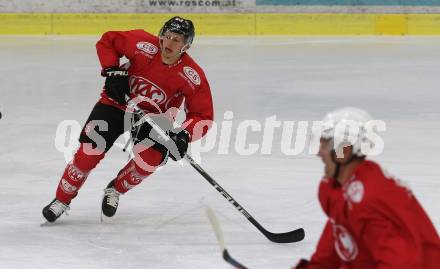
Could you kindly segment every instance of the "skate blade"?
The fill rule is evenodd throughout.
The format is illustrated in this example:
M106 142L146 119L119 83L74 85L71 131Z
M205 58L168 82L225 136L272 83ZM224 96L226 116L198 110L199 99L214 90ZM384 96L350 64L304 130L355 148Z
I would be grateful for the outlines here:
M55 224L53 223L52 223L46 220L47 221L45 221L42 223L40 223L40 227L47 227L52 226Z
M112 221L112 217L107 217L101 210L100 219L100 223L102 224L107 223L111 223Z

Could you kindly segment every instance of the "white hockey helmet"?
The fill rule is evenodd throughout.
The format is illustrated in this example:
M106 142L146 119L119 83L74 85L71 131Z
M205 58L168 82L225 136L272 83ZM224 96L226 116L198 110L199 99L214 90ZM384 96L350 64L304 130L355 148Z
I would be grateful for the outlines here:
M322 126L321 138L328 139L332 139L333 143L333 147L338 157L342 154L342 150L344 146L351 145L353 146L353 154L360 157L368 155L368 150L374 147L373 143L367 136L368 126L365 126L373 119L371 115L362 109L351 107L343 107L345 108L338 109L328 113L323 119Z

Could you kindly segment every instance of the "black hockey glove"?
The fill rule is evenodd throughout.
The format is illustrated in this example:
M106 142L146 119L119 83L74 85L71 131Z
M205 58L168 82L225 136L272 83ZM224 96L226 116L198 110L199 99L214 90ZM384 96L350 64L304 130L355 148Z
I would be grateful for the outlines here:
M188 131L174 128L172 122L161 114L152 114L148 116L172 139L165 140L149 123L139 121L142 117L142 113L133 115L133 124L139 126L131 129L131 133L134 143L134 144L143 143L147 146L151 146L150 141L154 143L153 147L164 155L168 155L175 161L182 159L187 151L190 138Z
M108 97L123 105L127 104L126 97L130 92L130 88L128 78L128 71L122 69L118 67L111 67L103 70L101 73L102 76L106 77L104 90Z
M170 131L169 134L170 138L174 141L175 145L175 147L173 147L169 148L170 152L170 157L175 161L182 159L185 155L188 149L188 145L190 140L190 136L187 130L180 130L178 133L177 130L173 130L175 131ZM177 153L175 149L175 148L177 148Z

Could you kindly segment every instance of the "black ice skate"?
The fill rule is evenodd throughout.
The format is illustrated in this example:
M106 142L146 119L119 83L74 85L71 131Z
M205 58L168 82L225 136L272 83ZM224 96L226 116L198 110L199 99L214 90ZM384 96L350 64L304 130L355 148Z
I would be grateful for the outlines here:
M120 193L114 187L114 183L115 179L108 184L108 185L106 189L104 189L104 194L102 202L102 212L105 216L110 217L114 216L117 210L119 199Z
M69 206L56 199L55 199L45 207L43 208L42 213L45 218L47 221L52 223L56 221L60 216L68 210L70 209Z

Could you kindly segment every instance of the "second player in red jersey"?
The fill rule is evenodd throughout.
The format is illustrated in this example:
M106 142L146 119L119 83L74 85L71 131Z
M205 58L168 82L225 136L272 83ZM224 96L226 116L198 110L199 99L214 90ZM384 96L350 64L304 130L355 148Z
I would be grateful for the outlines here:
M122 31L112 31L105 33L96 45L98 56L102 67L101 74L106 78L104 89L98 102L95 106L86 122L79 138L80 146L73 159L66 167L57 187L56 196L43 210L43 216L50 222L54 222L66 211L90 173L104 157L119 136L126 131L131 131L134 157L122 168L114 179L107 185L102 202L102 213L109 217L115 215L119 202L119 196L139 184L159 166L165 164L169 156L174 160L180 160L186 153L189 143L205 135L213 121L213 105L209 84L201 67L187 54L195 35L194 25L191 21L180 17L173 17L163 25L158 37L142 30ZM154 130L151 125L140 120L144 114L152 115L160 126L168 135L173 143L164 143L154 135ZM176 115L181 107L186 111L186 118L181 126L176 127L174 123ZM126 62L121 62L122 57L126 57Z
M440 239L431 221L413 194L404 184L387 174L377 163L365 159L367 153L362 150L363 145L367 149L374 145L367 133L367 126L372 120L371 116L363 110L352 108L346 108L329 113L324 120L324 129L321 137L319 155L325 166L325 174L319 186L319 198L322 208L328 219L315 251L310 260L303 259L293 268L298 269L435 269L440 267ZM355 130L349 134L347 130Z

